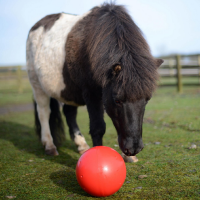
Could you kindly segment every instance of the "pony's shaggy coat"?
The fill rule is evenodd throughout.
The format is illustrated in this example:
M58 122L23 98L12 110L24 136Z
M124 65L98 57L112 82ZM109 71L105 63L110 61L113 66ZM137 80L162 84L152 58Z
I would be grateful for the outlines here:
M29 78L33 89L34 96L37 106L35 106L36 122L41 124L37 126L41 133L42 142L45 146L46 152L53 155L58 155L57 151L52 139L52 126L48 124L51 123L52 114L58 117L57 123L60 119L58 106L54 101L49 98L54 98L64 103L64 113L70 129L70 135L78 147L79 152L82 152L89 148L83 136L80 132L76 121L77 105L87 105L90 121L90 131L94 146L98 145L102 145L102 138L105 132L105 123L103 119L104 107L113 121L118 133L119 145L123 152L127 155L136 155L143 147L141 136L142 132L142 122L145 106L155 88L158 77L157 69L163 60L154 59L151 54L149 47L140 30L131 18L123 6L119 6L112 4L104 4L99 7L95 7L87 13L81 16L70 15L63 13L49 15L40 20L31 29L27 41L27 66Z
M59 19L61 15L59 12L58 14L56 14L48 15L40 20L31 28L30 32L35 30L42 26L43 26L46 31L50 29L52 29L50 28L54 25L55 21Z
M153 91L156 87L156 82L158 78L156 61L152 56L148 45L142 35L140 30L127 13L124 7L111 4L105 4L104 6L93 8L90 13L75 25L69 34L66 44L66 60L67 66L65 65L71 73L71 77L75 82L79 83L80 75L89 71L86 82L88 81L88 76L90 82L94 80L103 88L112 81L115 81L118 93L125 93L126 97L131 100L141 99L142 97L150 98ZM121 73L114 73L112 67L118 64L122 66ZM82 79L79 84L83 84Z

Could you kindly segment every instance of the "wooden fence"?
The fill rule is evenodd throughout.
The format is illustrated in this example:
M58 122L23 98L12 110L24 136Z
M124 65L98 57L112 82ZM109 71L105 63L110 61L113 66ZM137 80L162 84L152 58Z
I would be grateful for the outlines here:
M2 67L1 65L0 70L0 80L4 80L6 84L6 80L15 79L16 81L16 83L18 87L18 92L21 93L23 92L23 87L22 82L23 78L27 78L26 79L28 78L25 68L26 67L20 66L8 66Z
M165 60L164 61L164 62L159 69L159 73L161 76L161 80L174 78L175 82L171 84L168 80L166 83L159 83L160 86L177 86L177 91L181 93L182 91L182 86L185 85L199 85L200 87L200 54L191 55L174 55L159 57ZM19 93L23 92L22 81L23 77L27 79L27 74L24 66L8 66L4 67L0 67L0 79L10 79L8 78L16 79L16 84L18 84L18 91ZM184 83L183 79L185 78L183 77L189 77L194 78L195 76L197 80L196 82L189 80L189 83Z
M177 90L180 94L182 91L183 84L184 85L199 85L200 87L200 54L195 54L191 55L175 55L159 57L161 58L165 61L164 62L159 69L159 74L161 75L162 79L168 78L172 78L172 77L176 78L176 83L174 84L159 84L162 86L166 85L167 86L172 85L176 85L177 86ZM196 78L197 82L192 81L189 83L184 83L182 79L186 77L189 77L194 79L195 76Z

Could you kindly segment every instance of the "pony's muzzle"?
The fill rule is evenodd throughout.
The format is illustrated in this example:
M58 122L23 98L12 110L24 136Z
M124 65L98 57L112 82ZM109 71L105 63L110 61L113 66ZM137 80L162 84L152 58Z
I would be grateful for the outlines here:
M123 143L120 144L119 142L119 145L123 153L128 156L134 156L140 152L144 147L142 140L140 142L136 143L134 143L130 144L130 142L126 142L123 146Z

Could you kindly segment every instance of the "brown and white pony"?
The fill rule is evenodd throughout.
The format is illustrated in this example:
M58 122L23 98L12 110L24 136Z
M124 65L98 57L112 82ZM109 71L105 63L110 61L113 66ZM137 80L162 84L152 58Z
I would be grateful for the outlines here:
M81 154L89 148L84 137L81 133L76 122L77 106L86 105L89 114L90 122L90 132L94 146L102 145L102 138L105 132L106 128L104 120L104 108L112 120L117 132L119 145L126 161L133 161L134 156L143 149L142 134L142 126L145 107L156 87L156 83L158 76L157 69L163 61L155 58L151 55L149 47L140 30L131 18L123 6L119 6L114 4L104 4L99 7L95 7L88 12L81 16L72 15L63 13L48 15L36 23L31 29L28 36L26 50L28 75L33 91L35 103L35 116L37 129L41 134L41 140L47 154L54 155L58 155L56 144L60 142L56 136L61 135L61 140L64 137L61 120L58 101L64 103L63 109L69 129L70 135L78 147L78 150Z

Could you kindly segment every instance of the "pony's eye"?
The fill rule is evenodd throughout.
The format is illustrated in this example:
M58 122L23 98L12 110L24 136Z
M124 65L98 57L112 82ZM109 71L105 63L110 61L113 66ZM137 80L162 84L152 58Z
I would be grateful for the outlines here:
M116 99L115 102L115 104L120 105L123 103L121 101Z

